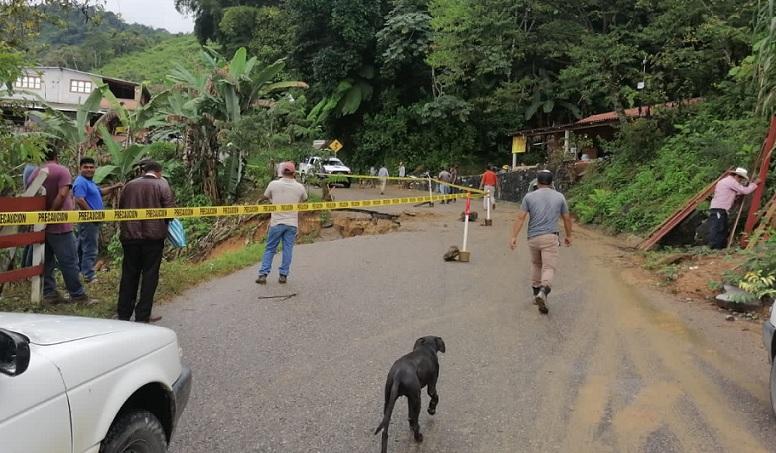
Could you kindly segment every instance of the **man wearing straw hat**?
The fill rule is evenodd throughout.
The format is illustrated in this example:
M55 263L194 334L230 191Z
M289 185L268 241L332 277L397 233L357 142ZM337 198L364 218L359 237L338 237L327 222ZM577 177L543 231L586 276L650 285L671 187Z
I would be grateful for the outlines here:
M747 185L743 185L749 180L747 170L739 166L716 184L713 198L710 205L708 225L709 229L708 240L708 244L711 249L723 249L727 246L729 230L728 219L728 213L734 203L737 196L749 194L756 190L759 180L756 178Z

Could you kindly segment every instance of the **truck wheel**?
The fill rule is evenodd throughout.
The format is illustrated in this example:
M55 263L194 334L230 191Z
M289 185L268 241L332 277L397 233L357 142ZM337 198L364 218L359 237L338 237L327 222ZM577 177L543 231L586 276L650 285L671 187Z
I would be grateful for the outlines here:
M344 188L349 188L351 187L351 183L349 179L348 181L343 184Z
M122 414L114 421L100 447L99 453L165 453L167 449L166 435L162 426L158 419L148 411L139 410Z

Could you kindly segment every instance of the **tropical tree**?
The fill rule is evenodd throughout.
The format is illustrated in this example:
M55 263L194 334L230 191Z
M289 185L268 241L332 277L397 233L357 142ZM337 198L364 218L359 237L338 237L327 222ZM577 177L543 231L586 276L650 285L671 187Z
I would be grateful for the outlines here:
M141 134L151 128L166 126L163 116L158 113L159 106L165 103L169 95L169 91L165 91L154 97L147 103L131 110L127 109L113 94L110 90L104 90L105 97L112 109L97 122L101 124L94 124L98 128L112 119L117 118L120 123L126 130L126 139L124 143L125 147L131 146L140 138Z
M206 72L195 72L179 66L168 77L175 85L165 96L166 102L161 103L160 112L165 115L168 126L160 131L164 133L173 131L181 134L184 142L184 159L192 176L199 175L203 193L214 201L220 201L225 198L234 199L242 177L245 161L244 151L225 140L227 131L240 121L245 113L257 108L270 106L274 103L266 96L294 88L307 88L307 83L295 81L274 81L286 64L281 60L269 65L262 64L255 57L248 59L245 47L238 49L231 60L227 60L212 48L205 48L201 55ZM219 185L219 167L223 169L223 183Z
M776 0L768 0L760 3L755 31L756 41L754 45L755 69L755 79L758 99L757 106L757 113L767 117L776 114Z
M146 147L138 144L133 144L127 147L123 147L115 141L110 133L105 126L99 126L99 133L103 140L104 145L111 157L111 164L100 166L95 173L93 179L95 183L99 184L109 177L114 177L119 180L124 181L130 178L134 164L137 164L145 153Z
M73 152L77 163L82 156L85 150L93 146L94 129L91 125L91 120L94 113L99 111L101 101L110 91L106 85L98 85L78 109L75 119L71 118L64 113L47 105L44 112L31 111L30 115L40 120L43 131L49 135L62 141L66 151Z

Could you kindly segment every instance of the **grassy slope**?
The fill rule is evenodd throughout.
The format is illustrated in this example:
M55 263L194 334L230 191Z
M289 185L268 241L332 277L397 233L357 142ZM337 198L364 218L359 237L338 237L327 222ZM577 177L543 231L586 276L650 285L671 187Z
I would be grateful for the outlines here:
M187 68L194 68L198 63L198 58L200 47L194 35L181 35L166 40L142 52L136 52L116 59L96 71L100 74L128 80L148 82L153 86L159 86L164 82L165 78L174 67L174 63L179 63Z

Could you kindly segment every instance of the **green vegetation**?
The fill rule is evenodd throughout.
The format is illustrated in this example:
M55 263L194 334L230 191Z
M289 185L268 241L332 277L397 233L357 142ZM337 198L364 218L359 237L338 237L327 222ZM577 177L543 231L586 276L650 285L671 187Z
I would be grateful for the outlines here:
M98 74L138 82L144 82L148 84L153 92L161 91L167 76L172 71L176 64L180 64L189 71L201 66L199 58L200 46L192 35L183 35L166 39L152 46L124 55L120 58L113 59L107 64L94 70Z
M156 294L156 301L167 300L196 285L245 268L258 262L263 254L264 244L250 244L237 251L228 253L203 262L195 263L180 259L163 262L160 273L160 282ZM28 301L29 283L17 283L4 292L0 302L0 311L23 312L32 311L39 313L101 317L110 317L115 314L116 304L116 291L120 277L120 266L114 264L108 272L99 272L97 281L87 287L89 295L98 302L91 306L74 305L60 305L47 307L33 306Z
M127 24L116 14L93 7L83 8L63 8L53 5L42 8L44 14L55 19L43 23L37 44L34 48L36 61L45 66L61 66L91 72L112 60L120 58L129 53L144 50L172 36L168 31L137 24Z
M486 162L508 159L511 131L566 123L585 115L614 110L621 124L613 140L600 144L608 155L569 196L582 221L602 224L614 231L644 233L732 164L752 167L769 117L775 110L776 0L618 0L575 2L555 0L247 0L176 0L177 7L194 15L196 40L207 45L201 53L191 37L172 37L164 32L128 26L96 8L72 9L83 1L44 1L68 6L58 29L40 25L55 10L30 6L33 2L17 0L0 4L0 75L5 83L14 80L22 66L35 60L62 61L82 69L98 67L105 74L152 83L156 96L137 117L114 106L113 118L130 131L125 150L110 142L99 148L79 122L48 121L44 132L71 141L71 153L89 152L113 160L115 178L141 153L161 159L182 205L215 204L234 201L248 184L263 185L270 176L269 162L306 155L312 139L338 138L345 146L339 155L354 169L405 161L411 169L428 169L451 163L478 170ZM39 156L40 136L14 134L0 127L0 144L13 152L0 163L14 169ZM703 102L659 113L647 120L629 121L625 108L698 98ZM521 157L524 162L554 164L554 160L535 150ZM214 225L203 221L186 227L203 234ZM766 262L753 258L753 266L769 275ZM44 54L33 43L56 41ZM135 155L140 139L153 142ZM0 180L10 191L16 176Z
M572 190L570 196L572 209L584 223L600 223L616 232L645 233L660 223L692 196L715 179L731 165L750 165L764 137L764 122L745 114L740 118L725 118L715 113L716 101L710 99L704 104L678 115L672 115L666 127L671 130L670 136L661 126L662 120L638 121L624 126L618 138L606 146L612 154L611 162L602 164Z

